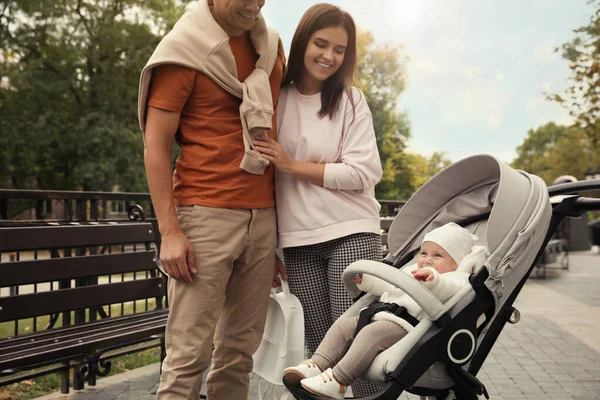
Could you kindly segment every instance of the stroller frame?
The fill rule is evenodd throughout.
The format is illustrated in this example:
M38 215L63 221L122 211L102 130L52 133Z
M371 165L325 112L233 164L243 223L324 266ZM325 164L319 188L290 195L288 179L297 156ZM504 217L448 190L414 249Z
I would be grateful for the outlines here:
M472 354L465 354L464 360L449 359L446 346L450 347L451 335L456 335L457 329L464 331L466 325L470 332L481 332L494 312L495 305L493 297L484 283L490 274L485 267L470 277L469 281L475 292L475 298L463 299L459 302L467 302L466 306L454 316L450 311L438 318L424 336L420 338L387 379L379 392L373 395L355 399L370 400L396 400L405 391L426 398L438 400L452 399L465 400L477 400L479 394L488 397L484 386L476 376L507 322L516 323L519 319L519 313L513 306L514 302L535 266L552 236L562 220L568 217L580 217L583 213L600 209L600 199L578 196L579 193L600 189L600 179L552 185L548 189L552 207L552 213L546 234L534 260L515 288L508 296L495 318L491 322L484 338ZM415 383L428 368L436 362L442 362L457 386L441 390L415 387ZM315 400L326 400L328 399L312 394L297 384L291 383L284 378L283 382L293 396L298 399ZM481 326L475 326L473 315L487 314L487 322ZM453 351L459 354L467 352L467 348L461 348L461 339L452 343ZM482 215L480 219L485 219L489 215ZM468 364L467 370L461 367Z

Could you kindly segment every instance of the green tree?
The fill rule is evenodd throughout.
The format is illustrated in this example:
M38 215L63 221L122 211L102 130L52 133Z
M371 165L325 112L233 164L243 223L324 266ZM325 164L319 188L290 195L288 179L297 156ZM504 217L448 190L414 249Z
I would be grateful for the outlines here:
M594 159L597 159L598 153L591 145L589 137L579 128L562 126L551 122L534 130L529 130L524 143L517 147L517 157L511 164L512 168L520 169L538 175L549 185L558 177L564 175L572 175L579 179L583 179L586 171Z
M404 90L406 78L404 64L407 60L399 46L390 44L382 46L375 45L373 37L369 32L359 32L357 40L359 61L357 75L358 85L364 93L372 113L378 148L383 167L383 178L376 188L376 196L380 199L404 199L409 197L415 189L412 184L412 170L410 164L411 159L405 151L407 141L410 136L410 126L407 116L397 109L399 97Z
M415 191L426 183L426 182L443 169L447 167L452 163L451 160L446 157L444 152L435 152L428 158L422 155L413 153L407 154L408 158L408 164L411 170L411 186Z
M598 147L595 148L591 145L589 136L585 134L583 130L576 127L570 127L565 135L559 138L548 156L550 167L548 171L548 176L544 178L547 184L552 184L555 179L563 175L571 175L580 180L585 179L585 173L591 166L595 166L600 157Z
M172 0L5 0L0 3L0 125L3 143L0 150L0 186L14 188L110 190L117 184L122 190L139 191L146 190L143 162L143 145L137 122L137 89L141 69L160 39L182 13L182 1Z
M540 176L545 180L548 176L551 166L548 158L551 151L556 145L557 141L562 137L566 135L568 128L564 126L560 126L552 122L536 129L530 129L523 143L517 147L517 157L512 163L513 168L521 169Z
M564 93L551 95L551 99L564 105L575 119L576 125L583 129L583 133L587 136L591 146L597 148L600 144L600 17L600 0L591 0L587 3L593 3L595 8L588 25L575 29L576 37L555 50L562 52L562 57L569 61L569 66L572 72L571 79L571 85Z

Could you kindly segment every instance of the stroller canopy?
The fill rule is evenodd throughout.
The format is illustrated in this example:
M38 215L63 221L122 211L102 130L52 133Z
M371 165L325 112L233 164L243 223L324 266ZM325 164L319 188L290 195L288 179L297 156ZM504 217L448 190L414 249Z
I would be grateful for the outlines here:
M545 183L537 176L513 169L489 155L477 155L462 160L441 171L417 191L400 211L390 227L388 235L389 253L385 260L397 266L407 255L420 246L423 236L428 232L449 222L455 222L464 225L476 219L487 219L487 229L478 233L480 239L488 248L491 254L485 265L490 274L487 284L498 302L504 292L511 291L523 275L519 273L512 274L520 265L525 273L541 247L550 222L551 208Z

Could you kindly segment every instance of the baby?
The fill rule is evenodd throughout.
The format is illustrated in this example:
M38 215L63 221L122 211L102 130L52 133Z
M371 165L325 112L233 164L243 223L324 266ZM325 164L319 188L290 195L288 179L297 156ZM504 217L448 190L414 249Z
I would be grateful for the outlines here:
M360 317L339 318L332 326L311 358L294 367L285 368L284 375L290 382L299 382L307 391L320 396L343 400L346 388L366 371L375 357L381 352L392 346L407 334L421 319L423 311L417 303L400 289L384 281L368 275L354 279L360 289L380 297L380 302L363 309ZM455 223L449 223L428 233L424 236L416 265L402 269L400 273L408 273L419 281L443 303L447 301L463 287L468 284L468 277L485 262L488 252L484 246L473 246L477 237Z

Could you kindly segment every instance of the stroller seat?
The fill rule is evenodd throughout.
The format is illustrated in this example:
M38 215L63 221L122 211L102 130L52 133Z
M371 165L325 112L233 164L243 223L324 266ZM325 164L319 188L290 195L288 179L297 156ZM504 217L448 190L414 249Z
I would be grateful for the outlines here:
M375 383L385 383L390 373L394 371L398 360L402 360L416 344L425 333L432 328L438 318L425 318L401 340L393 346L379 354L373 361L371 365L362 378ZM454 382L448 374L445 364L435 362L414 384L414 386L435 389L447 389L454 386ZM379 269L378 277L392 284L388 277L398 275L396 268L387 264L360 261L348 267L346 274L351 277L356 271L363 271L367 270L373 272ZM474 298L471 287L465 287L444 304L434 298L430 300L439 317L447 312L454 313L453 307L459 300L470 301ZM483 220L464 227L480 239L474 244L488 246L485 241L487 221ZM354 303L347 311L346 316L358 315L361 309L377 300L376 296L367 294ZM412 265L417 261L415 257L405 265ZM483 316L477 325L481 326L486 321ZM426 292L421 295L429 296ZM421 303L428 299L424 298Z
M357 316L360 310L378 299L374 295L362 293L351 278L356 273L370 274L401 289L421 306L426 316L401 340L377 356L363 376L366 380L382 385L381 392L363 399L397 399L403 391L436 399L473 400L486 391L475 376L502 329L513 313L512 303L530 272L548 237L552 211L546 184L538 177L512 168L489 155L477 155L460 161L441 171L416 192L395 217L388 234L389 253L382 262L358 261L347 267L343 275L344 284L351 297L358 299L340 318ZM479 237L477 244L485 245L490 254L483 266L470 277L468 284L443 305L422 285L407 274L398 273L398 269L411 264L426 233L449 222L456 222ZM299 386L283 381L297 399L324 399L309 393Z

